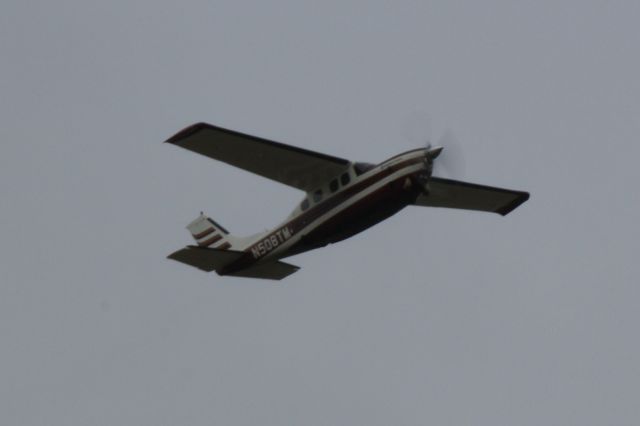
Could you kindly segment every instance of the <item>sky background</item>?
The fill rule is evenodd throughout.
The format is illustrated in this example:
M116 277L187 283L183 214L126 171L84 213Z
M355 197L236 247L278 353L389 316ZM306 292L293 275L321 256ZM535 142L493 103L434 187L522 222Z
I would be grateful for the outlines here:
M0 423L7 425L542 425L637 425L640 420L639 264L640 55L639 1L252 1L2 1L0 13ZM275 226L302 197L301 192L161 142L190 123L202 121L353 160L377 162L416 145L407 135L417 115L429 118L425 140L451 127L462 145L466 166L463 180L530 191L531 199L508 216L412 207L348 241L289 259L303 268L283 282L222 278L164 259L167 254L192 242L184 226L202 210L235 234L248 235Z

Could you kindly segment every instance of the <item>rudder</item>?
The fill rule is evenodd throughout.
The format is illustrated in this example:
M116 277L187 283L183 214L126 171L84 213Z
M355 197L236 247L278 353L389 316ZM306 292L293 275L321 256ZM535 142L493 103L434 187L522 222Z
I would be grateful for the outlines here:
M200 216L189 224L187 228L200 247L214 248L220 250L233 249L235 240L226 229L212 219L208 217L201 212Z

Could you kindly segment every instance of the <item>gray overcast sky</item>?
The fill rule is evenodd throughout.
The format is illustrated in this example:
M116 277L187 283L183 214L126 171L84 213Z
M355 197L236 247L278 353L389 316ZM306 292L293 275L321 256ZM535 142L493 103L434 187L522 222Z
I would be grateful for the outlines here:
M640 371L638 261L640 94L640 3L636 1L270 1L2 1L0 15L0 423L8 425L426 425L637 425L640 420ZM250 234L278 223L301 197L299 192L160 142L190 123L203 121L354 160L377 162L416 145L407 139L407 123L418 112L430 116L433 137L453 127L466 155L465 180L531 191L532 199L508 216L412 207L352 240L290 259L303 269L282 283L219 278L164 259L166 254L191 242L184 226L203 210L236 234Z

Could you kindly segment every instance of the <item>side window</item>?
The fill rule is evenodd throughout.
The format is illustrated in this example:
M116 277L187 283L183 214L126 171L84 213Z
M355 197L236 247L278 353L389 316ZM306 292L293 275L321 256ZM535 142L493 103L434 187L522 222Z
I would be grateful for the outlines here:
M342 174L340 180L342 185L344 186L348 185L350 181L350 177L349 172L346 172Z
M303 212L309 208L309 200L305 198L305 199L301 204L301 208Z
M339 186L337 178L331 181L329 185L330 192L333 193L337 191Z
M313 201L316 202L316 203L321 201L322 199L322 190L320 189L318 190L316 190L313 194Z

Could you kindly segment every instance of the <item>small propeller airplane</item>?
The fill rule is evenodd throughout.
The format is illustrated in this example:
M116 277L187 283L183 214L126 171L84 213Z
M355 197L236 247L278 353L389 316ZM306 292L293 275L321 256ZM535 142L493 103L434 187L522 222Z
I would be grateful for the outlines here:
M169 258L208 272L214 271L220 275L280 280L297 271L299 267L281 261L280 259L322 247L351 237L384 220L410 205L475 210L506 215L528 199L529 193L480 185L432 176L434 161L444 148L428 146L398 154L377 165L351 161L217 127L206 123L197 123L182 130L167 140L167 142L304 191L306 195L285 221L271 230L246 238L233 237L224 227L202 213L186 227L198 245L190 245L169 255Z

